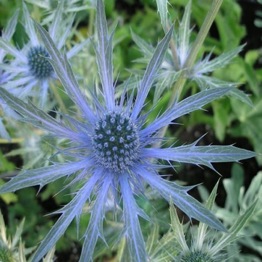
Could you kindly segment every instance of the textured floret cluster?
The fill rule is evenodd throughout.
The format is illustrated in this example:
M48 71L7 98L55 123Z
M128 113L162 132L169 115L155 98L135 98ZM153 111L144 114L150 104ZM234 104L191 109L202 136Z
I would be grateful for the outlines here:
M41 79L45 79L51 77L54 71L52 66L50 63L46 58L48 58L50 57L47 51L44 47L41 46L31 47L30 49L27 56L28 60L28 64L30 69L30 71L35 78Z
M93 145L95 149L95 156L97 161L105 167L110 169L116 172L123 172L136 160L138 156L139 144L139 140L136 126L132 122L128 116L118 113L113 112L107 114L102 118L98 122L96 125L93 138Z

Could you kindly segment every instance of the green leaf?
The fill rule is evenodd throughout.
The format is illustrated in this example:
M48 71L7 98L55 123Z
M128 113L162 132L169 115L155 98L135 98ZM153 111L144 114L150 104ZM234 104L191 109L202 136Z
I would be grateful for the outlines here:
M148 254L153 253L155 248L156 248L156 244L159 236L159 226L158 224L154 224L153 228L150 233L147 239L146 246L147 246L147 250Z
M140 37L131 30L131 33L133 41L134 41L139 48L142 53L147 57L152 57L152 56L154 52L154 48L149 44L142 38Z
M242 65L243 69L243 72L247 82L249 85L249 87L253 93L257 96L259 96L261 91L259 84L258 77L257 79L257 74L253 66L244 61L243 61Z
M223 12L219 12L216 18L216 23L220 38L220 42L222 43L224 51L227 47L227 49L235 48L234 47L239 45L246 32L244 26L240 24L241 12L241 8L239 4L234 1L229 0L225 0L221 8Z
M223 53L217 57L209 61L209 56L201 62L199 64L196 69L198 73L207 73L215 71L215 70L223 67L229 63L230 63L233 58L235 57L243 50L244 46L245 45L242 45L238 47L231 50L227 52Z
M197 233L196 240L194 243L194 248L198 249L196 250L201 250L203 246L204 241L206 237L207 225L203 223L199 223L199 225L197 229ZM206 204L205 202L205 207L210 210L211 210L215 202L215 198L216 198L219 181L218 181L214 187L209 197L208 198Z
M250 107L252 107L253 106L253 102L252 101L247 94L246 94L242 91L236 88L235 88L228 94L231 96L236 98L240 101L244 103Z
M170 201L170 208L169 208L171 220L171 226L173 230L176 237L176 239L178 242L183 251L189 251L189 248L186 242L185 234L184 232L183 225L180 221L178 217L177 212L175 208L172 203L172 201Z
M229 130L231 135L238 137L242 136L248 138L257 153L257 160L262 164L262 159L261 155L262 149L262 121L261 117L262 111L262 102L259 98L254 100L254 105L250 110L250 107L246 105L235 99L231 99L231 104L234 114L235 112L236 119L240 122Z
M167 6L168 4L168 0L156 0L157 4L158 11L160 15L161 21L162 26L165 31L168 30L168 16L167 18L168 10Z
M214 114L214 126L213 128L215 132L216 137L218 138L220 142L224 141L224 140L226 133L226 129L228 126L230 122L230 113L229 115L230 109L230 104L228 100L224 100L219 102L215 101L212 104L212 106Z
M216 244L210 249L210 253L212 254L216 254L217 253L225 247L231 243L236 240L236 236L245 225L250 218L251 218L257 203L257 201L255 201L244 213L244 214L240 216L229 230L229 234L224 234L224 236L222 236L220 240L218 240Z
M254 200L254 199L258 198L259 199L259 203L262 203L262 172L260 171L252 180L250 185L249 186L243 199L242 200L245 205L250 205ZM258 213L260 212L260 208L258 204L257 208L258 206Z
M238 164L233 164L232 171L231 170L232 175L232 179L225 179L223 180L223 184L227 193L227 197L225 207L227 210L231 210L233 214L238 214L239 209L238 204L240 192L240 190L243 185L244 179L244 175L245 175L242 167Z
M10 171L11 171L15 169L15 165L5 157L6 155L4 156L2 152L0 150L0 170L2 175L3 173L1 172Z
M43 259L43 262L51 262L55 260L55 247L51 249Z
M180 63L182 64L177 66L179 66L178 69L181 65L183 67L183 65L187 58L190 46L189 42L190 38L190 33L191 33L190 28L190 24L191 4L191 0L190 0L186 6L185 10L181 23L179 27L179 31L178 36L177 43L179 46L179 51Z
M4 193L6 194L1 194L0 196L3 201L8 205L12 203L14 203L18 201L18 198L16 194L12 193ZM0 185L3 185L4 183L2 179L0 179Z

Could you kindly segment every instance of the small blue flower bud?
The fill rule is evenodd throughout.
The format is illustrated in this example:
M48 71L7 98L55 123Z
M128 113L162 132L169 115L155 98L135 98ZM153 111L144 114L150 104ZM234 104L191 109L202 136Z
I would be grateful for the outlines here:
M45 48L41 46L31 47L27 55L29 69L32 75L36 78L41 80L44 79L51 77L54 71L53 67L50 63L46 58L50 56L49 55Z

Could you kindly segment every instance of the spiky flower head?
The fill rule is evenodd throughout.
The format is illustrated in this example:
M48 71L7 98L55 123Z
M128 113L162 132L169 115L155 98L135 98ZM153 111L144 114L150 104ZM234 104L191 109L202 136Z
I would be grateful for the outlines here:
M54 71L52 66L48 60L49 56L49 55L46 49L42 46L36 46L29 49L27 56L29 69L29 70L33 76L39 79L47 79L51 77L52 77L53 71Z
M257 201L254 201L243 211L233 223L233 225L229 228L227 233L223 232L214 232L214 229L208 228L206 224L200 223L192 227L182 224L179 219L176 209L170 205L171 229L160 241L161 245L164 239L167 244L167 249L171 251L166 255L164 250L163 252L159 253L157 257L152 256L152 261L156 261L163 256L169 257L171 261L186 262L212 262L229 261L233 253L228 251L231 245L237 242L242 236L241 232L249 221L253 218L254 210L256 209ZM217 195L218 181L206 201L205 207L212 211L215 200ZM237 255L235 247L233 248L234 256Z
M0 46L11 59L2 67L8 75L9 73L9 82L3 85L8 91L21 98L33 97L35 102L42 108L47 108L48 92L50 86L57 78L57 77L51 65L47 59L49 55L41 40L37 34L28 10L26 5L23 1L23 25L29 41L20 49L11 43L11 38L7 38L3 36L0 39ZM73 13L64 15L63 9L64 1L61 1L54 13L54 19L47 25L49 34L59 50L65 51L66 49L65 45L72 31L72 24L74 20L74 16ZM67 58L69 59L76 55L86 42L77 45L72 49L66 53ZM15 30L15 24L12 29Z
M93 148L95 153L95 160L99 165L103 165L106 169L107 168L113 172L126 172L134 163L134 161L137 161L139 148L139 137L136 125L132 121L128 115L124 115L120 113L112 111L108 113L98 120L95 127L94 132L92 139Z
M229 64L235 56L236 57L242 50L245 45L242 45L233 49L229 50L214 58L212 52L206 56L201 58L196 62L192 63L188 63L191 59L193 53L192 51L196 41L192 42L192 38L191 36L192 30L190 22L191 12L192 0L189 0L185 8L185 11L181 20L177 24L180 26L174 32L172 40L166 56L161 65L161 71L159 74L159 78L156 84L157 88L155 90L154 102L157 102L165 90L166 86L172 87L179 77L183 74L183 78L196 82L197 86L202 90L210 88L224 87L237 87L238 83L233 83L219 79L210 74L216 70L222 68ZM144 57L141 61L148 61L153 51L151 46L137 35L132 32L133 39L140 48L143 53ZM157 3L161 19L162 27L167 28L168 27L167 10L168 1L157 1ZM233 88L228 94L251 106L253 105L249 97L243 92L237 88ZM217 1L214 5L221 3L223 1ZM203 40L206 37L202 37Z
M122 207L124 227L123 234L126 238L131 256L130 261L147 261L147 255L138 217L150 218L137 205L135 195L143 192L145 183L158 191L167 201L171 200L190 217L201 221L218 230L226 231L221 223L209 210L187 193L192 187L183 187L162 178L157 171L164 166L159 161L190 163L198 165L203 165L213 168L212 162L221 162L236 161L254 156L253 152L237 148L233 146L197 146L197 141L192 144L175 147L163 148L153 147L158 138L157 134L160 129L172 123L174 119L198 109L212 101L227 94L231 89L227 88L219 88L212 90L206 90L174 104L149 124L147 120L147 113L143 111L145 101L157 75L158 70L162 62L172 34L172 28L158 44L139 84L136 91L129 94L124 92L119 100L115 100L115 86L113 80L112 51L112 34L109 34L102 0L97 0L97 6L96 25L98 42L95 46L99 74L101 82L101 89L102 97L93 96L90 103L80 90L71 68L65 56L61 55L47 32L41 26L36 25L51 59L49 60L64 87L69 95L81 112L82 120L77 117L63 116L63 121L58 121L31 104L27 104L11 95L5 89L0 89L0 95L10 107L19 112L24 121L28 121L60 138L69 139L68 148L58 151L69 159L64 163L53 163L49 166L31 170L26 170L1 187L0 193L8 192L35 185L43 186L60 178L69 176L71 180L68 186L74 186L78 189L70 203L57 212L62 215L39 246L32 260L34 262L39 261L55 244L65 231L74 218L79 219L85 204L91 197L95 196L89 223L83 237L84 241L80 261L84 262L91 261L95 246L98 238L104 239L103 232L103 221L105 214L105 207L109 194L113 196L116 206Z

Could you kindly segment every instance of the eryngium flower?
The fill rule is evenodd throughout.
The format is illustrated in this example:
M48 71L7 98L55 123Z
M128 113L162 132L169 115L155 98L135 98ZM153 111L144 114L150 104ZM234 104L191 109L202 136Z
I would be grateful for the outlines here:
M10 44L11 38L5 38L4 36L0 38L0 46L9 56L13 58L8 64L1 65L9 76L9 81L3 86L10 92L20 98L35 97L35 101L37 101L42 109L47 106L48 91L50 83L54 82L57 77L51 65L45 57L49 57L48 52L39 38L35 30L34 25L25 3L23 3L23 25L29 40L21 49ZM57 10L54 13L54 18L50 24L48 24L48 31L52 39L55 43L58 49L65 51L65 45L72 31L72 24L74 20L74 15L71 13L64 17L63 8L63 0L58 6ZM86 42L84 42L77 45L66 53L67 58L69 59L76 55ZM13 30L15 29L15 25L13 25Z
M216 229L225 231L223 225L210 211L187 193L192 187L184 187L164 179L158 174L158 170L163 168L162 160L171 165L172 161L204 165L212 168L212 162L228 162L253 157L255 153L232 146L197 146L197 141L192 144L175 147L163 148L152 147L158 140L157 132L163 127L172 123L176 118L201 108L208 103L228 93L232 89L220 88L202 91L180 102L175 103L172 107L161 114L152 123L147 123L148 112L143 112L145 101L164 57L172 32L172 28L157 46L138 87L136 95L124 93L119 100L115 100L115 88L113 80L112 51L112 34L108 33L103 4L102 0L97 0L97 16L96 23L98 42L95 46L98 66L102 89L102 98L94 96L90 104L80 90L66 57L59 53L47 32L39 24L37 27L50 56L49 60L67 92L81 112L82 122L76 117L63 116L63 121L56 120L31 104L27 104L11 95L5 89L0 89L0 95L8 105L18 112L24 120L48 131L58 137L68 139L68 148L58 151L69 159L66 163L54 163L50 166L31 170L26 170L1 187L0 193L14 191L26 187L37 185L41 188L45 185L63 177L71 177L69 186L75 185L78 189L71 202L55 213L62 214L56 223L39 246L33 258L34 262L40 260L55 244L65 231L74 218L79 219L85 204L91 197L96 196L92 207L90 221L83 237L83 246L80 261L84 262L91 261L95 246L98 238L104 239L102 227L105 214L105 207L109 194L114 196L115 204L123 208L124 233L131 255L130 261L148 261L144 242L139 222L139 216L149 219L144 212L138 207L134 195L143 193L145 185L149 185L167 200L172 202L189 216L203 222Z
M200 59L192 65L188 65L187 63L194 44L190 40L192 39L191 35L192 31L190 27L190 18L192 1L189 0L185 8L184 14L177 31L175 29L174 32L171 47L168 51L166 56L163 60L161 67L160 75L156 84L154 101L158 101L160 97L165 90L166 86L172 87L182 72L185 78L195 82L201 90L220 87L236 87L239 83L228 82L217 78L210 74L218 69L222 68L231 62L233 58L237 56L243 49L244 45L238 47L223 53L215 58L211 58L213 53L210 53L206 56ZM145 56L137 61L148 62L153 52L152 46L144 41L144 40L134 33L132 33L133 39ZM252 106L252 102L248 96L238 88L233 88L228 95L232 96L251 106ZM160 16L162 12L159 10Z

